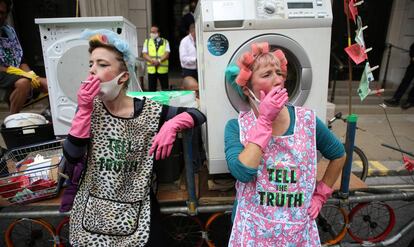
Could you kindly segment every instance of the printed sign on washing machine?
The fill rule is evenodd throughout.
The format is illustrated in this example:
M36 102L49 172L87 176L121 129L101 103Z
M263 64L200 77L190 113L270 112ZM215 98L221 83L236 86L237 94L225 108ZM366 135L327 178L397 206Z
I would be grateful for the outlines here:
M228 39L223 35L221 34L214 34L208 38L207 46L210 53L215 56L220 56L226 53L228 49L229 45Z

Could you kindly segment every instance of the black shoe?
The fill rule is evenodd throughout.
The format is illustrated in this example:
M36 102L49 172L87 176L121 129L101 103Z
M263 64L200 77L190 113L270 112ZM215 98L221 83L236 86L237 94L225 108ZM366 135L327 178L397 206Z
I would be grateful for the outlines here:
M388 99L384 100L385 105L386 105L390 107L396 107L400 104L399 100L392 98L390 99Z
M405 102L405 103L401 105L401 108L404 110L408 109L414 106L414 103L412 102Z

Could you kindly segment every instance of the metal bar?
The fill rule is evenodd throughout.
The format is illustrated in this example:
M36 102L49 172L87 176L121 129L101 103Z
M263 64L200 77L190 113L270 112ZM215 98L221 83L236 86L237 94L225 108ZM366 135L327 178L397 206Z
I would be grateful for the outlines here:
M343 167L341 180L340 191L340 195L343 199L344 198L348 197L349 193L349 188L350 178L352 167L353 154L355 138L356 126L358 117L356 114L352 114L348 116L347 120L346 141L345 140L346 157L345 166Z
M350 196L347 199L333 198L328 199L328 203L332 203L337 205L341 205L349 203L359 203L363 202L382 201L413 201L414 199L414 192L397 192L397 191L392 194L389 193L385 194L370 195L366 195Z
M407 151L403 150L399 148L394 147L387 144L382 143L381 145L388 148L398 151L402 153L404 153L413 157L414 157L414 154Z
M377 246L388 246L395 243L401 239L402 237L410 232L410 230L414 228L414 221L412 220L407 224L395 235L390 238L383 241L377 244L382 244Z
M62 213L57 210L37 210L33 211L29 211L13 212L1 212L0 210L0 218L37 218L50 217L54 217L69 216L71 212L68 212Z
M197 200L195 190L194 168L193 155L193 149L192 145L193 133L194 129L190 129L188 130L183 132L184 159L185 166L186 172L186 177L188 196L189 196L187 204L188 209L188 213L191 215L195 215L196 213Z
M70 212L66 212L62 213L57 210L35 210L33 211L9 212L0 212L0 218L32 218L55 217L70 216ZM222 212L231 211L234 205L231 204L225 204L221 205L210 205L200 206L196 208L198 213L207 213ZM168 206L166 207L161 207L161 212L164 214L183 213L188 214L188 206L180 206L174 207Z
M233 207L233 205L231 204L226 204L224 205L214 205L198 206L197 209L197 213L209 213L220 212L231 211ZM188 213L188 211L187 207L183 206L179 207L161 207L161 212L164 214L183 213Z

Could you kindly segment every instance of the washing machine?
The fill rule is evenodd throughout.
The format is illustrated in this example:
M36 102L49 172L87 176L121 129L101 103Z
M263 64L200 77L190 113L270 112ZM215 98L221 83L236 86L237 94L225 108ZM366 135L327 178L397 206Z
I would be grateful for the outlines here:
M250 49L252 43L268 41L272 49L279 49L283 50L288 61L288 76L285 84L288 90L290 102L295 105L308 107L314 109L320 119L325 120L326 112L329 68L332 15L330 0L200 0L195 13L200 99L200 105L202 112L206 114L207 120L203 133L203 137L208 160L209 174L228 173L224 151L224 129L227 121L237 117L239 111L245 111L251 109L225 81L225 69L231 63L235 63L242 53Z
M35 23L39 25L42 47L48 85L49 96L54 132L56 136L63 136L68 134L77 106L77 93L81 81L87 79L89 68L89 62L88 41L80 37L81 33L86 29L107 29L117 33L122 38L128 42L135 57L138 58L137 37L136 27L129 21L121 16L112 16L108 17L92 17L70 18L49 18L35 19ZM132 91L137 91L139 85L132 85L128 88Z

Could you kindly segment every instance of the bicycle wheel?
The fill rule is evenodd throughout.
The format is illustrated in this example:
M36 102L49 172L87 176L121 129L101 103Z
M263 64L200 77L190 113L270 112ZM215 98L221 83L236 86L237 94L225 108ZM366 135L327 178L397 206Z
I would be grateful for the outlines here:
M350 225L348 232L351 237L356 241L362 243L363 241L367 241L375 243L384 240L394 227L395 223L395 214L393 209L387 204L383 202L371 202L369 203L361 203L352 209L349 215Z
M216 213L209 217L205 227L207 234L207 243L209 247L223 247L228 246L228 242L230 237L232 227L231 212L220 212Z
M201 223L197 217L190 216L183 214L174 214L165 217L162 221L162 225L168 235L167 238L171 246L188 247L201 247L203 243L203 227Z
M21 218L11 223L8 227L5 234L5 240L7 247L43 247L52 246L57 247L54 228L47 221L40 219Z
M334 205L324 205L319 214L317 220L317 224L319 232L321 243L329 245L335 244L341 241L344 237L346 233L348 222L349 222L348 217L344 209Z
M354 145L353 156L352 171L363 181L365 181L368 174L369 164L368 160L365 154L359 147L355 146ZM355 163L357 162L362 166L361 171L356 171L356 167L358 167L358 164Z
M59 240L59 247L63 247L70 246L69 241L69 222L70 218L68 217L66 217L62 220L61 220L56 229L56 236L58 236Z

